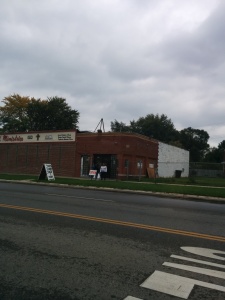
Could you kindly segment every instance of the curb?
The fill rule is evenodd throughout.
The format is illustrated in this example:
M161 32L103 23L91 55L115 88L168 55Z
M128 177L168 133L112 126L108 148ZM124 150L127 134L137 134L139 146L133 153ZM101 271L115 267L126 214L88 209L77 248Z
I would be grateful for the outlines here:
M115 192L126 193L143 195L167 198L173 198L186 200L200 202L205 202L217 204L225 204L225 198L214 197L210 197L193 195L183 194L165 193L146 191L135 190L121 189L102 187L89 187L85 186L62 184L54 183L34 182L27 180L8 180L0 179L0 182L10 183L25 184L34 185L51 186L67 188L79 189L94 190L110 192Z

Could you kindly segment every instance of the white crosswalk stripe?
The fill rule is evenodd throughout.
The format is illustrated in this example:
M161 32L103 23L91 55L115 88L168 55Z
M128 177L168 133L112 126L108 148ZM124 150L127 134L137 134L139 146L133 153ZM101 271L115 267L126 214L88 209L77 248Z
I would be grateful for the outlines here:
M153 290L163 293L179 297L187 300L191 292L195 285L212 289L220 291L225 292L225 287L224 287L217 285L208 283L201 281L188 278L168 273L157 271L155 271L150 277L146 279L144 283L140 285L142 287Z
M171 295L185 299L188 299L189 296L194 287L195 286L199 286L220 291L225 293L225 286L210 283L173 274L156 270L153 274L146 279L140 286L144 288L152 290L166 294ZM225 272L220 271L211 269L192 266L187 265L168 262L164 262L162 266L186 271L218 278L225 279ZM225 252L217 250L204 248L194 247L181 247L181 249L187 252L209 258L219 260L225 260L224 256ZM225 265L203 260L195 259L189 257L174 255L169 256L174 259L185 260L183 261L190 262L205 265L218 268L225 269ZM143 300L131 296L127 296L124 300Z
M133 297L131 296L128 296L122 300L141 300L143 299Z

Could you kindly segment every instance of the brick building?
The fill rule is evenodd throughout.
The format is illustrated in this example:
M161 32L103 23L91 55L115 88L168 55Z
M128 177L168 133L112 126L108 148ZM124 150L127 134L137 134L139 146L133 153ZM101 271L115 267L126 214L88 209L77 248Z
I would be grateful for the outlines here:
M104 163L107 165L109 178L125 178L135 176L146 176L148 166L157 167L158 146L158 142L142 135L127 133L111 133L113 132L105 133L100 132L98 133L78 133L77 136L76 160L77 164L76 174L80 174L82 177L88 175L89 169L92 166L100 165Z
M144 176L148 175L153 176L158 168L159 156L162 161L160 163L164 162L161 152L166 154L167 161L169 160L168 151L159 152L159 142L142 135L130 133L114 133L110 132L106 133L101 132L95 133L87 132L83 133L75 130L65 131L31 132L26 133L4 134L0 134L0 173L29 174L33 174L38 176L44 163L51 163L55 176L76 177L83 177L88 176L90 169L99 165L106 164L108 169L107 178L120 178L118 179ZM161 163L162 175L170 177L174 175L174 170L170 169L167 173L164 168L168 168L168 164L163 167ZM171 156L173 159L180 156L177 154L184 150L174 147ZM182 162L179 162L179 168L182 168ZM187 154L184 158L187 164ZM165 143L163 149L167 149Z
M39 175L42 167L43 163L52 163L54 172L57 176L67 176L74 177L75 175L76 135L76 131L66 131L60 132L38 132L20 133L0 135L0 173L29 174Z

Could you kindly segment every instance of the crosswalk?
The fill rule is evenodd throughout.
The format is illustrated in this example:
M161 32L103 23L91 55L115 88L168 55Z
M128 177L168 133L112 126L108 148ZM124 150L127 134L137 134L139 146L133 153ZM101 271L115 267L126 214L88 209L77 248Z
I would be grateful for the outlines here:
M188 276L191 272L197 274L205 275L221 279L225 279L225 272L212 269L214 267L221 269L225 269L225 264L219 264L218 261L225 261L225 252L213 249L194 247L181 247L182 250L189 253L202 256L208 258L213 259L218 262L214 262L190 258L185 256L171 255L170 257L178 261L179 263L164 262L162 265L165 267L182 270L187 272L187 277L169 273L167 270L163 271L159 271L157 270L144 281L140 286L147 289L174 296L178 297L182 299L188 299L191 292L195 286L199 286L223 292L225 293L225 286L218 285L203 281L190 278ZM196 263L198 266L200 263L201 267L197 266L187 265L179 262L181 261ZM142 300L142 299L131 296L128 296L122 300ZM204 265L212 267L210 268L205 268L201 266Z
M124 299L125 300L142 300L142 299L130 296L129 296Z

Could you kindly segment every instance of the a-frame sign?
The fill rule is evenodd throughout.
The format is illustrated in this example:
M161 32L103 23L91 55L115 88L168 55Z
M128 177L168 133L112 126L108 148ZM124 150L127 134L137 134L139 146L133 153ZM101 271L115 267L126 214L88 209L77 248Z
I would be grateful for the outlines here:
M55 180L55 179L52 166L51 164L43 164L38 180L42 180L46 179L46 176L48 180Z

